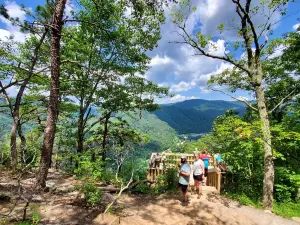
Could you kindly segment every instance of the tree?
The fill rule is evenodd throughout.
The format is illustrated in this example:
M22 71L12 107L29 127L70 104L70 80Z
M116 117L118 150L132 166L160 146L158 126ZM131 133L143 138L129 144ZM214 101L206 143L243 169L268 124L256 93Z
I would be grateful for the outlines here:
M122 79L129 76L134 78L136 73L142 74L147 68L147 64L150 58L146 55L146 51L153 49L159 39L159 26L164 18L161 12L157 13L153 13L152 8L141 2L140 7L143 7L142 15L135 15L127 16L125 12L128 6L123 2L105 1L95 4L88 1L82 1L84 8L75 14L76 21L82 21L79 26L69 29L65 29L63 41L65 43L62 49L62 57L70 63L63 66L63 83L62 88L66 89L66 95L72 95L78 100L79 104L77 136L77 152L82 153L84 149L84 143L85 137L92 127L99 124L102 120L106 125L113 111L107 112L107 115L102 117L90 124L89 120L95 117L94 110L97 107L102 107L107 97L113 96L113 93L120 98L114 103L116 108L119 103L120 106L117 111L123 106L123 110L131 108L137 107L134 99L136 95L140 95L150 93L150 90L134 89L135 93L126 87L125 89L131 92L131 99L128 99L130 95L125 93L121 85L115 85L115 83L122 83ZM105 18L93 26L88 26L91 21L96 21L97 16ZM155 92L158 87L152 84L152 91ZM120 97L121 92L125 97ZM99 8L105 9L99 12ZM161 92L166 89L160 88ZM123 102L126 102L126 109ZM146 86L149 89L150 85Z
M25 91L31 83L31 79L38 76L48 68L43 68L44 64L41 65L40 58L45 59L44 57L41 57L41 51L43 51L44 43L47 38L49 30L47 26L38 26L34 23L39 23L44 24L48 22L49 18L49 11L51 11L51 6L47 3L45 7L37 6L35 11L35 15L29 10L22 7L23 11L35 21L33 23L26 20L24 22L20 22L19 18L13 18L8 15L4 6L2 6L3 11L0 13L8 19L15 25L19 26L23 32L28 32L29 37L24 44L18 43L11 46L7 44L2 53L5 60L2 62L2 72L6 71L5 79L10 79L9 83L4 86L1 83L1 91L6 95L6 89L12 86L20 85L16 97L12 100L10 105L13 122L11 130L11 140L10 144L11 150L11 165L14 169L18 163L17 140L17 131L21 139L21 145L22 151L24 154L26 142L24 135L22 133L22 124L20 121L20 109ZM9 54L12 47L15 48L13 54ZM12 41L13 37L11 37Z
M113 72L122 74L133 74L138 71L142 71L146 68L146 64L149 60L145 52L154 48L159 38L159 27L163 19L162 13L156 13L143 1L138 3L138 10L135 10L136 15L132 16L126 16L127 2L109 1L94 1L80 0L81 9L73 15L73 19L63 18L63 12L66 1L56 1L51 28L51 81L47 120L44 135L44 141L38 178L38 185L44 187L51 158L55 134L55 126L59 110L58 111L60 92L59 94L60 85L59 81L60 77L60 64L64 61L60 61L60 40L62 29L62 25L67 22L74 22L81 27L87 36L88 44L90 52L81 58L82 62L78 64L84 67L80 74L85 76L85 79L93 76L96 78L91 87L91 92L87 94L88 99L81 98L82 101L79 122L80 127L78 137L80 136L79 149L82 149L83 129L90 113L84 114L84 110L91 110L90 106L94 97L94 93L103 78L100 73L110 71L104 75L112 75ZM113 57L118 63L111 68L111 62L106 65L107 59ZM118 58L115 57L114 50L118 52ZM81 84L81 91L87 87ZM93 54L98 52L98 56ZM67 58L66 62L71 62ZM94 65L90 64L93 60ZM90 69L89 66L95 66Z
M278 104L272 109L268 111L264 86L263 87L266 72L263 67L263 60L266 56L265 48L268 43L268 35L272 30L274 24L273 15L278 12L285 14L288 0L276 1L267 0L256 5L250 0L243 1L237 0L232 0L232 4L236 7L237 18L233 19L234 26L239 26L236 35L241 41L225 43L225 46L229 46L227 50L245 51L246 57L241 59L231 53L225 51L223 55L218 55L213 53L213 49L217 48L210 35L206 35L198 31L192 33L188 33L186 24L190 13L194 13L198 10L191 5L190 1L184 0L179 3L180 8L177 11L176 6L171 14L173 17L173 22L177 25L179 29L178 35L183 39L174 43L181 43L189 45L195 51L195 55L199 55L225 61L233 66L227 69L221 74L212 77L211 83L216 83L220 85L228 85L232 91L239 89L255 92L257 107L252 106L249 102L244 101L249 107L258 112L261 123L262 136L264 153L264 175L263 198L264 209L271 210L273 206L274 169L274 167L269 116L269 112L274 111ZM253 17L261 12L266 17L262 24L255 24ZM224 24L219 24L218 29L222 32L226 29ZM235 24L236 20L240 24ZM265 8L269 9L265 12Z
M46 125L44 133L44 138L40 162L39 172L37 175L37 185L43 188L46 186L46 180L48 172L48 168L50 167L51 156L52 152L55 135L55 131L57 119L59 111L59 102L60 92L59 94L60 87L59 83L60 75L60 44L61 34L63 22L63 14L66 3L66 0L56 0L55 7L51 24L51 44L50 48L51 64L51 71L50 94L48 107L47 114Z

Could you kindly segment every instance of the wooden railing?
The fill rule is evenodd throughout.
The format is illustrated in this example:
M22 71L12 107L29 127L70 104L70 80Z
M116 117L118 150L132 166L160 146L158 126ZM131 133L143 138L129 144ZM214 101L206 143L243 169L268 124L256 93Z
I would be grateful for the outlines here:
M177 168L180 161L180 159L182 155L186 155L188 163L192 166L194 162L194 155L192 154L171 153L165 153L166 158L165 167L164 169L163 164L163 162L161 162L159 167L157 168L148 168L148 177L147 175L148 180L154 181L157 180L158 176L160 175L164 175L166 171L166 169L171 168ZM212 186L216 188L219 193L221 189L221 171L217 168L214 166L214 162L215 161L211 160L208 171L208 175L206 185L208 186ZM152 153L150 160L152 161L153 158L156 153Z

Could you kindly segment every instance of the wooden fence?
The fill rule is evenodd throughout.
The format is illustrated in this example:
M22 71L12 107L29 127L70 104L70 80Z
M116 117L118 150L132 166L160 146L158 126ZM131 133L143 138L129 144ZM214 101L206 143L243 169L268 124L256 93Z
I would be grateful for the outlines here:
M194 155L192 154L171 153L170 153L165 153L166 159L165 163L161 162L158 168L151 168L149 164L148 173L148 177L147 175L148 180L155 181L159 175L164 175L166 171L166 169L171 168L177 168L179 163L180 163L180 159L182 155L186 155L188 163L192 166L194 161ZM216 188L219 193L221 189L221 171L217 168L215 167L215 163L213 159L212 159L209 166L208 173L207 181L206 185L208 186L212 186ZM152 162L153 157L157 153L152 153L150 160ZM191 183L193 184L193 180Z

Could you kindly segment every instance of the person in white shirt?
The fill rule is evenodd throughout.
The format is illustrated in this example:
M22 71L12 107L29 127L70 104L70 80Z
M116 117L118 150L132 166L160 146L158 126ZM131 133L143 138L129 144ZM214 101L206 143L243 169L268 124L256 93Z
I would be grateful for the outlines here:
M196 189L196 191L198 195L198 200L202 194L202 182L204 178L204 162L200 159L200 155L199 153L195 153L194 155L195 159L193 166L193 176Z

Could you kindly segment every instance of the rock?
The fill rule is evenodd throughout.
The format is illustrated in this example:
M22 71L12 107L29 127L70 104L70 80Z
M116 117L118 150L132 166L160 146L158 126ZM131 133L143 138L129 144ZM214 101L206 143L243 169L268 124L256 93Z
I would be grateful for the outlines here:
M54 189L56 186L55 182L48 181L46 185L48 187L51 189Z
M291 219L295 221L300 223L300 217L292 217Z
M66 186L61 186L63 187L59 187L55 190L55 194L63 194L73 192L75 191L75 187L71 186L72 187Z
M32 202L42 202L43 200L43 198L39 195L33 195Z
M112 195L108 193L104 193L102 197L102 202L105 203L110 203L115 200L115 197Z
M24 180L23 180L20 182L24 185L34 185L35 183L35 178L29 178Z
M72 191L74 192L69 192L65 195L68 196L74 197L77 198L82 194L78 191ZM84 196L83 195L83 197L84 197Z
M264 210L265 213L273 214L272 213L270 210Z

